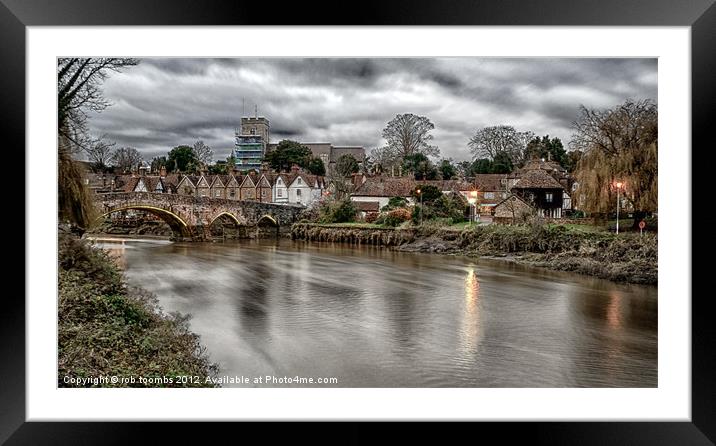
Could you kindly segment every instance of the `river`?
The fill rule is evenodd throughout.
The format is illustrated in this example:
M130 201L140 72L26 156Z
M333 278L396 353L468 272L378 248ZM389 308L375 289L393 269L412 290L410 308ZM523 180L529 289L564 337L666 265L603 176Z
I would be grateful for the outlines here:
M192 314L190 326L207 348L211 359L220 366L220 377L246 377L247 383L223 383L227 386L296 387L283 378L315 379L313 384L298 381L304 387L657 387L657 287L626 285L569 273L546 271L494 260L396 252L383 248L309 243L286 240L245 241L222 244L174 243L152 240L100 243L119 256L129 281L157 294L162 309Z

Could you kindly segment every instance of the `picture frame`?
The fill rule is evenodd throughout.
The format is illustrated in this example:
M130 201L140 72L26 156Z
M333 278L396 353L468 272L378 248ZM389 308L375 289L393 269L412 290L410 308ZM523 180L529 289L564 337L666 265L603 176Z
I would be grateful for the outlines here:
M714 97L713 73L716 66L716 8L711 0L683 4L679 2L634 0L597 2L554 0L520 4L510 8L500 1L459 1L444 5L432 2L411 3L407 13L408 2L363 2L350 14L340 13L332 6L329 15L319 18L310 12L321 5L306 8L296 5L273 11L269 18L279 25L289 25L301 22L313 25L473 25L494 26L513 25L546 26L690 26L692 31L692 142L706 144L706 129L711 119ZM135 1L109 1L100 6L81 0L46 3L37 1L3 0L0 10L0 24L4 65L2 76L5 86L5 118L13 146L25 147L25 31L27 26L258 25L265 21L251 14L248 2L236 2L224 5L183 1L158 1L148 5ZM461 423L458 430L479 431L479 435L494 434L499 438L508 430L510 439L518 435L538 444L601 444L605 442L623 444L713 444L716 438L716 392L714 358L714 331L710 322L709 301L705 293L692 300L692 421L664 423L608 422L565 422L519 423L507 427L501 423L482 423L476 428ZM135 438L146 440L165 438L166 424L124 423L45 423L25 422L25 306L18 296L5 304L3 315L2 378L0 382L0 440L9 444L31 444L126 443ZM371 441L372 435L363 435L361 426L333 423L331 427L342 432L342 439ZM171 425L172 434L182 437L198 427L184 423ZM222 422L216 429L199 428L217 438L233 426ZM302 433L304 428L291 425L286 431ZM419 435L422 428L410 427L405 429ZM697 272L704 267L694 261L692 271Z

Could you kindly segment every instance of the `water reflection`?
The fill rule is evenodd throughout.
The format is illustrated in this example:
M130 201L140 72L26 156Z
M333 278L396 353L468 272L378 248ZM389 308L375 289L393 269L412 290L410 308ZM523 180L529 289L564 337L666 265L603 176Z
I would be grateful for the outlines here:
M492 261L403 253L382 249L326 244L319 245L283 240L277 241L243 241L232 244L128 244L123 253L128 278L156 293L164 310L192 313L191 328L199 335L224 374L254 376L276 373L305 376L336 376L341 387L519 387L606 386L641 387L657 385L657 311L656 288L623 285L566 273L553 273Z
M463 317L462 320L462 328L460 332L461 346L461 350L467 354L473 354L477 352L477 348L480 336L480 328L481 324L480 317L479 298L480 284L474 267L470 267L467 272L464 282L465 293Z

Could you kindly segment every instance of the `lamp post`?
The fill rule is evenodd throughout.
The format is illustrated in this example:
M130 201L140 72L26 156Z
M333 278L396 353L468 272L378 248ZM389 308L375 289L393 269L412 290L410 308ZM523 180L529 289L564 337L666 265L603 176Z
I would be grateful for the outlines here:
M619 232L619 221L620 201L620 191L623 185L624 184L620 182L616 182L615 185L617 189L617 204L616 225L616 234L620 233Z
M416 193L420 196L420 200L419 217L419 225L422 226L422 213L423 215L422 208L422 195L421 190L419 187L417 190L416 188Z
M470 225L471 227L475 219L475 215L476 211L475 207L477 200L477 192L476 190L472 190L469 194L468 201L470 205Z

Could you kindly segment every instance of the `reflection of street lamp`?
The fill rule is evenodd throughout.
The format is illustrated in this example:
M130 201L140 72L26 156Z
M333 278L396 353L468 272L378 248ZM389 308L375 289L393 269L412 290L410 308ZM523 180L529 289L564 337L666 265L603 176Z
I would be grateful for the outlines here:
M469 194L468 201L470 205L470 226L473 223L476 209L477 196L477 192L476 190L472 190Z
M422 225L422 197L421 190L419 187L417 190L416 188L416 193L420 196L420 200L419 217L419 225Z
M620 233L619 232L619 220L620 200L620 191L623 186L623 182L616 182L615 185L617 189L617 203L616 224L616 234Z

